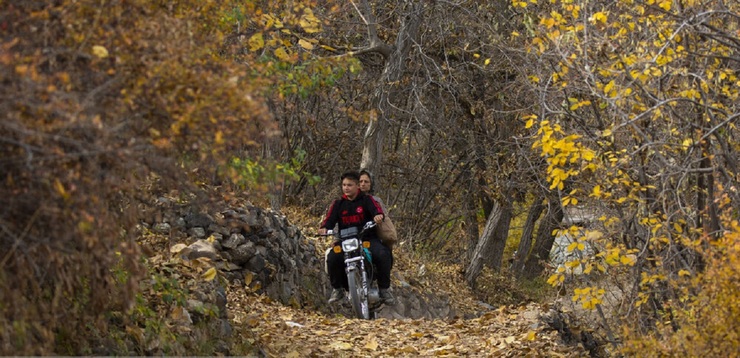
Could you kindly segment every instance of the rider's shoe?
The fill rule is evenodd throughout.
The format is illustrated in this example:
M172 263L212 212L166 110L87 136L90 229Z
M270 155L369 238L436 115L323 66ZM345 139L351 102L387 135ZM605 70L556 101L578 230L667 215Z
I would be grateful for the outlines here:
M380 299L387 305L388 305L392 306L396 304L396 300L395 298L389 290L390 289L380 289L379 292Z
M342 300L345 296L344 290L340 289L334 288L329 299L328 303L331 303Z

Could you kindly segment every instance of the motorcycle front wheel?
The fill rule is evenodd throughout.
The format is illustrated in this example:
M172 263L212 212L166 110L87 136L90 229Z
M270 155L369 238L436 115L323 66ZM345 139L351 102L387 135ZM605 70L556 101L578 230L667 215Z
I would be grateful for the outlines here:
M362 273L356 269L348 272L348 283L352 307L357 317L361 319L370 319L368 299L366 289L362 284Z

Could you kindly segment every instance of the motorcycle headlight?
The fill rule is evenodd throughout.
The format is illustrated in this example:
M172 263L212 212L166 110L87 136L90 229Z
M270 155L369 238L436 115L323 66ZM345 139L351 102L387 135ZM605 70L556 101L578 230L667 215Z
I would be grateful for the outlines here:
M342 247L343 251L347 252L355 250L359 248L359 240L355 238L347 240L346 240L342 242Z

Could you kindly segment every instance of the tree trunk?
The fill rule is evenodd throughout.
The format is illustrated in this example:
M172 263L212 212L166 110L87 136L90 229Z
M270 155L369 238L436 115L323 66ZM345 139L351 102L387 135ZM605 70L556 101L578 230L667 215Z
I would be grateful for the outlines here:
M465 263L470 263L475 254L475 250L479 237L480 232L479 232L477 212L478 209L476 197L474 194L474 188L475 184L470 175L470 170L466 170L462 181L468 183L467 192L463 197L465 230L467 243L466 259Z
M705 233L709 234L716 238L719 237L719 221L717 207L714 196L714 176L709 156L711 153L711 148L709 147L708 140L705 140L701 143L702 147L702 158L700 162L700 170L697 175L698 177L697 185L698 189L697 202L697 227L701 227Z
M502 206L500 217L496 226L491 244L490 253L487 257L486 264L492 269L496 271L500 271L502 265L503 257L511 221L512 217L512 205L508 202Z
M488 218L483 232L477 244L471 261L465 271L465 278L468 285L474 290L476 285L476 280L482 270L486 258L490 253L492 244L499 221L502 215L502 206L496 203Z
M549 259L549 255L553 245L555 237L552 233L555 229L559 227L564 215L562 207L559 198L552 196L549 201L547 213L537 230L537 234L534 246L525 263L526 270L523 271L523 276L530 279L536 277L541 274L544 268L544 263Z
M523 230L519 245L514 257L514 261L511 270L513 275L518 278L521 278L525 267L525 261L529 254L531 249L533 236L535 225L544 210L545 206L542 202L543 198L539 196L535 198L533 203L530 208Z
M393 50L388 58L382 74L380 87L376 89L373 102L377 110L369 124L364 136L361 167L370 171L378 178L382 175L379 170L382 163L382 149L386 131L394 112L394 106L392 101L402 89L398 84L403 75L406 68L405 63L412 46L416 43L421 22L423 18L423 3L407 1L405 5L408 10L405 16L401 17L402 21ZM368 23L370 36L375 36L369 40L371 44L378 44L380 41L377 36L374 20ZM363 1L364 16L368 19L374 19L371 8L367 1ZM381 190L377 186L375 190Z
M362 156L360 168L368 170L377 178L379 174L377 171L379 165L382 161L382 149L385 133L388 126L388 122L386 118L380 118L380 120L374 112L368 125L364 135L363 142ZM377 185L373 188L377 191L380 190ZM380 183L373 183L374 185Z

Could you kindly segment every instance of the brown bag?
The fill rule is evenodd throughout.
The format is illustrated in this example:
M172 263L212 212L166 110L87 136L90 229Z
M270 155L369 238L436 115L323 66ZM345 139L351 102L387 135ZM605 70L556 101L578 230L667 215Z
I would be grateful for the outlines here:
M395 226L390 218L386 216L382 222L378 225L377 230L377 234L383 244L387 246L392 247L397 241L397 234Z

